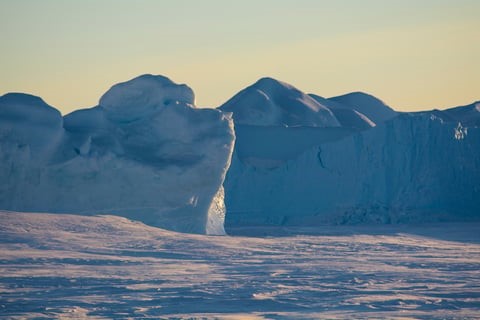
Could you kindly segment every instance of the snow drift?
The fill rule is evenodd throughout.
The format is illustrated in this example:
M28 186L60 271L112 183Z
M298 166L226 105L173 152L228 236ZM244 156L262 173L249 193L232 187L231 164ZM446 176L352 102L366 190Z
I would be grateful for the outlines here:
M62 118L59 112L37 97L21 94L6 94L0 98L0 208L9 210L75 213L85 215L104 213L114 214L145 222L151 225L184 232L223 234L224 205L222 184L230 162L234 138L233 125L229 116L219 110L209 109L194 109L194 92L185 85L179 85L162 76L145 75L114 86L101 97L99 105L93 108L76 111Z

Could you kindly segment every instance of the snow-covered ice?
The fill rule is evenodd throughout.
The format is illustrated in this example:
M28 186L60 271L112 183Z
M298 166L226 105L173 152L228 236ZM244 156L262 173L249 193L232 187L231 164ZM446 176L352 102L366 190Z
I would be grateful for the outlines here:
M339 319L395 318L410 319L474 319L480 314L480 236L478 223L387 226L343 226L302 229L236 229L237 236L215 237L171 232L113 216L90 217L74 215L0 212L0 317L11 319L38 318L87 318L91 319L122 318L294 319L334 318ZM273 231L277 236L258 236Z
M228 115L218 110L194 108L194 91L185 85L178 85L166 77L149 75L144 75L129 81L115 85L102 96L98 106L76 111L62 118L59 112L39 98L23 94L5 94L0 100L0 208L19 211L64 212L89 215L101 213L118 215L141 221L151 225L184 232L223 234L224 205L222 184L229 165L234 143L233 123Z

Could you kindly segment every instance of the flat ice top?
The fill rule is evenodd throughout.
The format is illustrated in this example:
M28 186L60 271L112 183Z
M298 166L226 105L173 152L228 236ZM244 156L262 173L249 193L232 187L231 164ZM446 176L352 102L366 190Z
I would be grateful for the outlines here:
M90 318L129 318L194 317L240 319L394 318L476 318L480 312L480 224L442 224L411 227L394 226L389 229L361 227L318 228L312 235L265 237L225 236L221 237L181 234L151 227L119 217L107 216L94 217L0 212L0 314L5 317ZM268 230L252 230L256 236Z

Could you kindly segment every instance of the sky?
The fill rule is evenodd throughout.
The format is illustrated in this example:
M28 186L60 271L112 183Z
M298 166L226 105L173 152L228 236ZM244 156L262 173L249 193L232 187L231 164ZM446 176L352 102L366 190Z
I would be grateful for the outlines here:
M187 83L195 92L197 105L201 107L217 107L245 87L266 75L287 82L306 92L328 97L355 91L372 93L397 110L410 111L449 107L468 104L480 99L480 0L291 0L245 0L239 1L197 0L89 0L75 1L53 0L0 0L0 95L9 92L22 92L38 95L65 114L77 109L96 105L101 95L114 84L147 73L164 75L178 83Z

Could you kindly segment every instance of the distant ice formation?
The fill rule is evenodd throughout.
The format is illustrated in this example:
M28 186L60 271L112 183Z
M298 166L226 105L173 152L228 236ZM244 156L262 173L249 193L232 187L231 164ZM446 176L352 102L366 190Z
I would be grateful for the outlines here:
M11 92L0 99L0 210L76 213L89 215L102 213L119 215L151 225L184 232L224 234L224 220L228 226L288 225L309 226L324 224L384 223L480 219L480 102L456 108L407 113L397 112L380 100L366 93L356 92L328 99L314 94L306 94L289 84L270 78L263 78L240 92L217 109L195 109L193 90L185 85L179 85L162 76L145 75L115 85L102 96L97 107L76 111L64 117L38 97Z
M91 214L108 213L139 220L151 225L184 232L223 234L224 205L222 184L230 162L234 139L233 125L229 116L219 110L194 108L194 92L185 85L179 85L162 76L144 75L114 86L102 96L98 106L90 109L78 110L62 118L59 112L39 98L23 94L6 94L0 98L0 208L19 211L34 211Z

